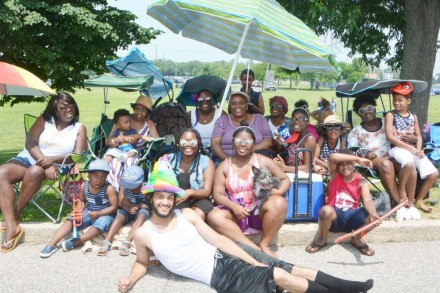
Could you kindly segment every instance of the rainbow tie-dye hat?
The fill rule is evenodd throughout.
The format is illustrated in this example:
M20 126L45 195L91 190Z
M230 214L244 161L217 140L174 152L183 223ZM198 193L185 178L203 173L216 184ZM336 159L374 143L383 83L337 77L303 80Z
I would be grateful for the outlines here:
M177 179L175 174L172 169L167 154L158 160L154 165L152 172L149 176L147 184L140 191L145 194L154 192L158 191L162 191L174 193L179 197L184 196L184 190L179 187Z

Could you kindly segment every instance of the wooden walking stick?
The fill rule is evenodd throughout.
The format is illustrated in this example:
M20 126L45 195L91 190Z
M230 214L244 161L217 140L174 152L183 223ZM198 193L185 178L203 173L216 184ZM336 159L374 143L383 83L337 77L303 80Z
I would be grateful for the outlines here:
M349 239L358 235L362 233L364 235L370 231L375 227L375 224L387 218L396 212L402 207L408 203L408 199L403 202L402 202L386 213L379 218L372 222L352 232L339 237L333 242L336 244Z

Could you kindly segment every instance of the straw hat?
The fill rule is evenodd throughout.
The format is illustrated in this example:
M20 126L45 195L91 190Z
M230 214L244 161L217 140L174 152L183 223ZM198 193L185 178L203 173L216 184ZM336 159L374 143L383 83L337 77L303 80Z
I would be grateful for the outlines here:
M316 126L316 130L319 136L325 137L325 126L334 125L340 125L342 126L341 131L341 136L345 136L349 133L351 129L351 125L350 124L346 122L342 122L340 118L336 115L330 115L325 118L323 123L318 123Z
M150 111L151 109L152 111L153 102L151 98L147 96L143 95L140 95L137 99L135 103L131 103L131 107L133 108L137 105L141 106L145 108Z

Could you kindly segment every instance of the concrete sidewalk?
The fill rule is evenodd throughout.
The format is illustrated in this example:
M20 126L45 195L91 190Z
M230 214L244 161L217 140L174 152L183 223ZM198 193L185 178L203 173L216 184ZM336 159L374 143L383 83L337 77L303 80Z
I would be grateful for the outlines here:
M395 220L391 219L386 221L380 226L376 228L365 236L366 241L379 243L394 242L427 241L440 240L440 220L433 219L427 220L426 219L405 221L399 224ZM318 227L317 223L285 223L272 244L282 246L307 245L314 237ZM21 226L25 229L24 244L42 244L47 242L54 234L61 224L45 223L22 223ZM329 233L328 243L332 243L338 237L343 235L343 233ZM258 242L259 235L254 235L250 238Z

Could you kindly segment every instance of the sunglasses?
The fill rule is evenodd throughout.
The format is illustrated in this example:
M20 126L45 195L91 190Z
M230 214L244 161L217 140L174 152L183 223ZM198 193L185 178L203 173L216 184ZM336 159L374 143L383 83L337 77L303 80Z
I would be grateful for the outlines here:
M271 109L275 109L282 110L283 109L283 105L279 104L271 104L270 107Z
M330 131L335 130L340 131L342 129L342 125L326 125L325 128L326 131Z
M254 140L250 139L244 139L238 138L234 138L234 140L235 144L239 145L246 144L244 145L249 146L253 144Z
M207 103L211 102L212 98L211 97L208 97L204 98L197 98L197 102L200 103L205 102L209 102Z
M368 112L373 112L375 111L375 107L372 105L368 105L367 107L363 108L361 106L361 109L360 107L358 111L359 115L364 115Z
M180 140L180 146L185 147L189 147L187 146L193 147L197 146L198 142L196 139L189 140L181 139Z
M75 111L75 106L73 104L69 104L67 105L63 105L58 107L58 110L61 112L65 112L69 111L71 112Z

